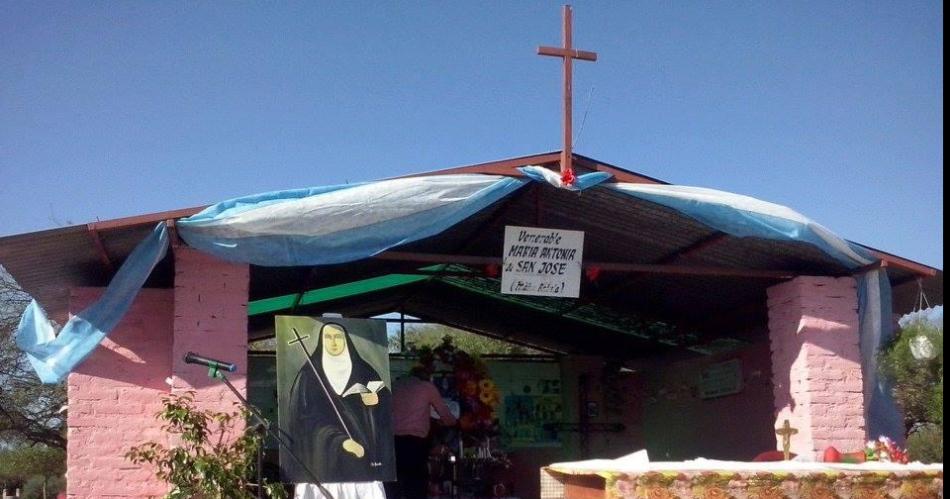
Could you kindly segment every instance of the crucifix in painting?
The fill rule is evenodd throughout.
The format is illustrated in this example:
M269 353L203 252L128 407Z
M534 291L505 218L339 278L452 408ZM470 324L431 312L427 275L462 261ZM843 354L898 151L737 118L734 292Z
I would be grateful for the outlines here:
M538 55L561 57L563 61L563 99L564 105L563 128L563 138L564 142L561 154L560 167L562 182L568 186L574 183L574 175L572 165L572 65L573 59L596 61L597 53L572 48L572 8L566 4L563 8L563 47L552 47L542 46L538 48Z

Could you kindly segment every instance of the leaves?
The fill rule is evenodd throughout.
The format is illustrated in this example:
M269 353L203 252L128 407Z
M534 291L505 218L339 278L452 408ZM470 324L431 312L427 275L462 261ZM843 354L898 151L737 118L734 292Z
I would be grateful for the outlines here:
M446 336L450 337L453 345L460 350L472 355L500 354L515 355L539 354L544 353L537 350L478 334L468 332L439 324L427 324L406 329L405 343L408 350L415 351L426 349L432 350L441 345ZM390 339L390 352L399 352L399 338L393 335Z
M884 348L880 355L880 372L894 384L893 395L904 412L906 427L910 430L907 443L910 459L932 462L942 460L943 442L943 328L926 321L914 321L904 327L890 344ZM927 345L926 352L933 355L921 355L921 345Z
M61 449L42 446L34 446L30 447L21 447L0 451L0 489L3 484L12 484L21 485L35 478L47 481L61 476L65 473L66 453Z
M177 444L170 447L154 442L148 442L131 448L125 457L136 464L150 464L155 466L157 477L170 483L172 487L166 498L234 499L253 498L248 480L253 473L253 465L258 450L262 444L262 436L247 427L237 438L229 439L228 435L234 434L235 426L246 419L248 413L242 409L229 413L214 412L197 408L192 391L184 394L171 394L163 397L163 408L156 414L156 418L163 422L162 429L172 435ZM264 484L268 497L285 497L283 488L278 484Z
M916 321L903 328L891 343L887 345L881 353L880 364L882 374L894 383L894 397L904 410L906 426L910 428L919 423L938 422L942 424L943 358L943 330L925 321ZM914 356L914 346L918 339L925 339L931 343L937 355L931 359L919 359Z

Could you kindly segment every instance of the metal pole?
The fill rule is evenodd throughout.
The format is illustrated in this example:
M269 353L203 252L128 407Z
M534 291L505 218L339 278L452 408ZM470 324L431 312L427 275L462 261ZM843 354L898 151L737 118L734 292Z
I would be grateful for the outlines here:
M294 452L292 447L285 442L278 432L273 431L268 420L261 415L254 406L250 404L230 382L228 378L216 368L212 368L210 373L211 377L221 379L240 402L256 419L259 424L263 425L266 432L277 440L278 444L285 447L288 451L288 453L296 462L310 477L314 485L329 499L333 499L333 495L325 488L312 470L304 463L300 459Z
M405 340L405 316L404 312L400 312L400 353L404 354L406 349Z

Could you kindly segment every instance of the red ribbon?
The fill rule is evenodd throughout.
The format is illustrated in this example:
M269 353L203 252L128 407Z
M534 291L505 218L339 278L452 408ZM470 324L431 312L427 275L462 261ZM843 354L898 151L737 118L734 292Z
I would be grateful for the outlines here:
M562 184L566 186L570 186L574 184L576 178L572 169L568 168L562 172L561 178Z

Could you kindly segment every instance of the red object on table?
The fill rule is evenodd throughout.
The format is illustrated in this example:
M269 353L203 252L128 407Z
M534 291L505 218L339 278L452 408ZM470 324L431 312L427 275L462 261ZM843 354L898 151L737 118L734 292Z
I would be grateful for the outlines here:
M783 451L777 450L773 450L760 453L753 460L753 462L765 462L784 461L784 455ZM789 454L790 459L795 457L796 455L794 452Z
M842 455L836 448L832 446L827 448L824 452L822 461L827 462L836 463L841 462Z

